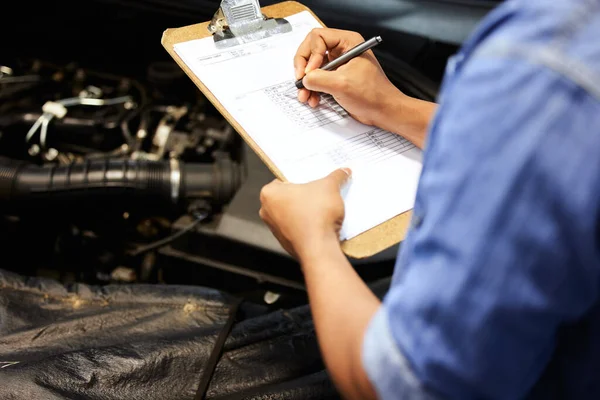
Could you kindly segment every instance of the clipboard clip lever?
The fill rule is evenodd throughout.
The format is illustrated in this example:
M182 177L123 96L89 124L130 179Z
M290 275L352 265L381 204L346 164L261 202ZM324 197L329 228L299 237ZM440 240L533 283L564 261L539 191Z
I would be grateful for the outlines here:
M263 14L258 0L222 0L219 8L215 14L208 27L209 32L213 35L215 43L218 48L223 48L236 46L240 44L258 40L275 35L292 31L291 24L286 20L282 18L269 18Z

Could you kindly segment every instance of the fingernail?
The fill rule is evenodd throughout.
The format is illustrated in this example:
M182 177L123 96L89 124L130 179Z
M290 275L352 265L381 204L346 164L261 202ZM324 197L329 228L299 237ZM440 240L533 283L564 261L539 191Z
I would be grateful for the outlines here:
M347 178L340 184L340 188L342 196L345 197L351 185L352 181L352 172L350 168L341 168L342 171L347 174Z

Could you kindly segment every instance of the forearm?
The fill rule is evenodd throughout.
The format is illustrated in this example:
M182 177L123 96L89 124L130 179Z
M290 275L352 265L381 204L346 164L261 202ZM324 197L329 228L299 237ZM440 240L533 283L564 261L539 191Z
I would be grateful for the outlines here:
M429 125L434 115L438 104L406 96L398 90L386 99L386 103L382 109L379 126L384 129L397 134L407 139L421 149L423 149L425 144Z
M375 397L374 391L362 366L361 353L363 338L370 321L380 306L380 302L357 274L341 251L337 238L333 236L328 240L322 241L306 255L300 256L308 291L310 303L320 347L328 370L338 388L346 398L357 398L366 399Z

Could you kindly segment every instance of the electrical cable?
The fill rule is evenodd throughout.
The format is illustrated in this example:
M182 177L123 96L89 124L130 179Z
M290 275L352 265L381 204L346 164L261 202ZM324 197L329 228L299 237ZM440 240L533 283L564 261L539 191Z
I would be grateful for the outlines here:
M80 105L93 106L107 106L125 103L133 100L131 96L122 96L110 99L100 99L76 97L63 99L52 102L64 108ZM25 140L27 144L30 141L37 131L41 125L40 142L40 146L45 149L48 126L51 120L58 116L50 112L46 111L43 107L43 113L33 125L26 135ZM61 118L65 115L63 114L57 118Z
M156 250L162 248L195 229L198 225L207 219L209 215L209 211L202 211L197 214L195 220L190 224L176 233L172 235L162 239L155 242L141 247L129 253L130 256L136 257L145 253Z

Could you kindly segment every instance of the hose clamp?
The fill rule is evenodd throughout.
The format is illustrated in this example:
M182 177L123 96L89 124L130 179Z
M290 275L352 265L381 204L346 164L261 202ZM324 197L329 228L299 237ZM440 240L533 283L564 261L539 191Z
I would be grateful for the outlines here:
M171 192L171 196L174 203L178 203L179 195L181 184L181 173L180 164L178 160L174 158L170 158L170 174Z

